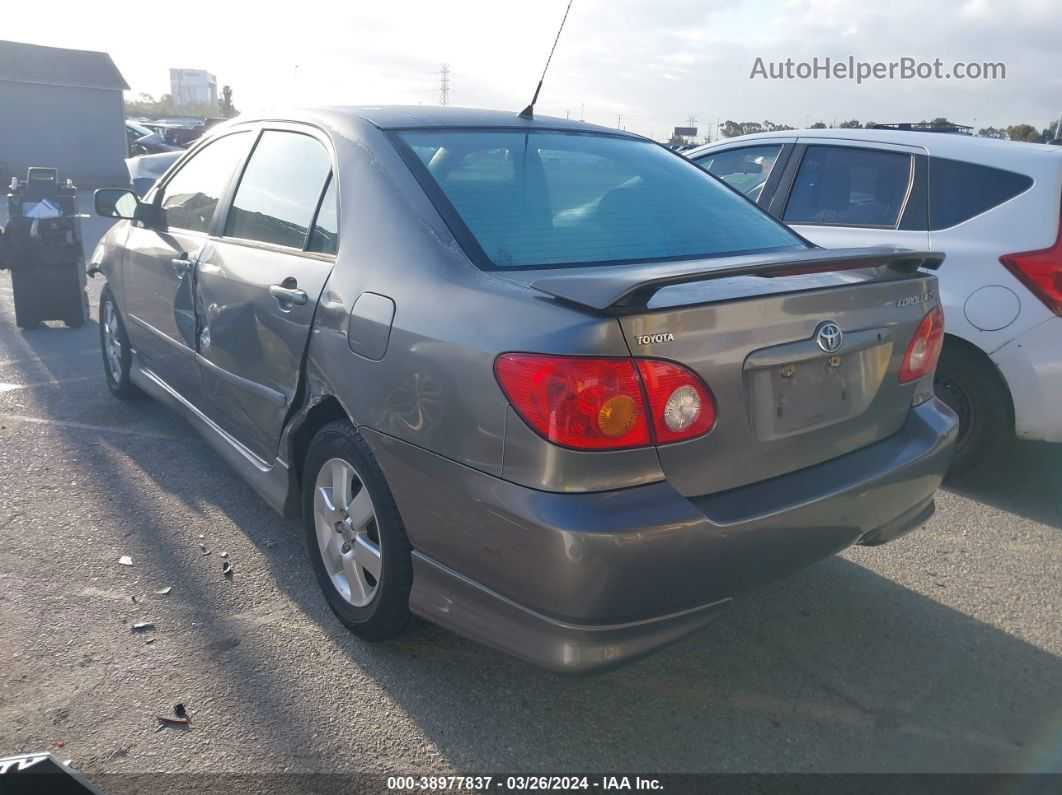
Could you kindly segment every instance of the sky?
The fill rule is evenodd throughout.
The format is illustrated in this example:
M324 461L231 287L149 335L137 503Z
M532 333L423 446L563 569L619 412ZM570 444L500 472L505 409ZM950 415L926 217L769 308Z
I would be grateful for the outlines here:
M535 112L570 117L662 138L694 116L702 134L714 131L717 120L770 121L801 127L816 121L916 121L940 116L980 127L1029 122L1042 129L1062 113L1062 2L1051 0L574 0ZM242 2L191 0L165 4L93 3L52 0L46 19L36 4L15 2L5 9L0 39L109 52L132 89L129 95L169 93L169 67L204 68L232 87L235 105L242 110L297 104L439 104L440 64L450 65L450 105L520 110L530 99L569 0L449 0ZM1006 80L883 80L862 82L816 79L763 80L750 77L757 58L770 62L851 57L862 61L942 60L947 71L954 62L1004 62Z

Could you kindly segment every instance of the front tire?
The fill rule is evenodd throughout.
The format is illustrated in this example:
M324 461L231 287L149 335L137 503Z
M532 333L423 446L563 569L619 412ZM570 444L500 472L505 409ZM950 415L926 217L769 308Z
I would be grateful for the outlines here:
M133 383L130 376L132 353L125 327L112 291L109 286L104 286L101 292L99 308L99 321L101 348L105 378L110 392L116 397L122 400L130 400L140 398L143 394Z
M412 582L411 548L395 503L382 473L369 448L349 422L341 421L328 424L315 435L307 454L302 476L303 516L306 548L318 582L334 614L359 638L372 642L387 640L404 632L413 620L407 604Z
M952 476L962 476L978 468L985 463L996 458L1013 437L1014 422L1011 397L1005 382L987 359L960 343L946 342L941 353L934 381L935 393L959 416L959 430L954 459L948 474Z

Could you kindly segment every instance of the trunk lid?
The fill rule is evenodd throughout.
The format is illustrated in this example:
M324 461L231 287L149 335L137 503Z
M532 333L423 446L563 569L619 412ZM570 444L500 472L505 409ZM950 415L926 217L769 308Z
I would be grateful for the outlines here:
M531 279L532 286L575 304L616 314L632 355L676 361L697 373L708 384L716 400L717 423L707 436L657 447L661 467L670 484L686 497L723 491L801 469L861 448L899 431L907 418L918 383L900 384L898 373L909 342L924 314L938 303L935 277L917 270L919 265L936 266L942 255L922 252L872 252L817 252L805 257L743 263L740 269L705 269L692 263L677 266L595 274L590 268ZM839 328L841 339L836 348L830 346ZM819 272L827 266L843 270Z

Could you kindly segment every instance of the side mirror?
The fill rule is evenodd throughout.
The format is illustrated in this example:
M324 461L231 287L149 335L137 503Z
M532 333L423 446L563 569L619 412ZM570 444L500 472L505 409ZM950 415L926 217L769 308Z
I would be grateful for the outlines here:
M94 196L95 211L99 216L131 220L139 218L141 204L134 192L126 189L109 189L105 188L96 190Z

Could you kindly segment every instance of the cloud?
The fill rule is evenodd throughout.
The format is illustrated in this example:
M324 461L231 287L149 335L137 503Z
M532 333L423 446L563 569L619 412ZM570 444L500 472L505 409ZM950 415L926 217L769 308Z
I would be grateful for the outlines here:
M839 0L575 0L540 100L539 112L616 124L662 138L671 127L697 115L703 128L719 119L776 121L797 125L821 119L916 120L944 115L958 122L1000 125L1023 121L1044 125L1062 110L1061 4L1054 0L892 0L870 4ZM542 0L532 4L500 0L404 0L400 3L351 3L329 0L257 3L251 15L244 4L183 0L180 11L140 9L132 36L126 14L110 13L78 0L56 0L47 26L41 26L38 13L23 3L5 11L5 38L109 51L135 90L166 93L169 66L205 67L233 87L237 106L330 103L437 103L440 63L451 66L452 104L520 109L532 94L568 0ZM765 81L748 79L754 61L849 57L889 61L907 56L922 60L1005 62L1006 81L880 81L863 83L817 80Z

